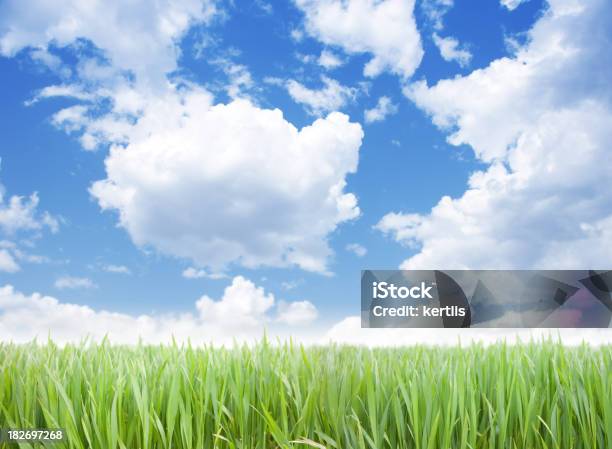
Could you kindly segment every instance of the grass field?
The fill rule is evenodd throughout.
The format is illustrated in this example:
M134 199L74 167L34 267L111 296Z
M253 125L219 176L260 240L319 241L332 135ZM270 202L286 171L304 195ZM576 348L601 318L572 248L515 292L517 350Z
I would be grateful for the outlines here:
M587 346L569 348L550 342L513 346L504 345L439 348L370 349L336 346L303 348L295 345L274 346L264 342L253 348L216 349L169 346L114 347L106 344L59 347L50 345L0 345L0 428L65 428L67 440L53 447L108 449L119 448L309 448L425 448L429 449L492 448L598 448L612 448L612 346L593 348Z

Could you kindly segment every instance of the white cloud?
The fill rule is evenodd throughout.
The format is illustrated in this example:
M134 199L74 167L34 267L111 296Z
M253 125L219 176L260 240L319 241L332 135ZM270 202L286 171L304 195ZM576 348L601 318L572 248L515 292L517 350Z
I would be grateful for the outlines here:
M16 195L10 197L5 202L6 192L5 186L0 183L0 232L11 238L15 237L16 234L24 232L34 233L34 237L46 228L55 234L59 229L59 220L46 211L42 212L38 212L38 206L40 201L36 192L27 197ZM16 244L7 240L1 240L0 247L6 248L10 249L13 254L7 253L4 257L5 267L15 266L9 263L9 257L16 257L22 259L27 259L26 254L20 251ZM2 158L0 158L0 166L2 162Z
M472 55L470 51L460 45L458 40L452 37L440 37L437 33L433 33L433 41L438 48L442 57L446 61L455 61L462 67L468 66L472 58Z
M304 64L316 64L322 67L326 70L330 71L339 67L345 64L346 60L335 53L327 49L323 49L319 55L309 54L296 53L296 58Z
M496 329L361 329L359 317L348 317L326 330L307 328L296 329L295 326L311 323L318 315L316 308L307 301L289 302L279 301L276 307L274 297L247 279L237 276L217 300L204 296L195 303L193 311L176 314L150 314L132 315L104 310L96 310L86 306L63 302L53 297L38 294L26 295L7 285L0 288L0 335L2 341L27 342L37 338L46 339L49 335L55 343L80 342L86 337L98 342L106 337L114 344L135 344L141 341L148 344L168 343L174 340L198 345L210 343L231 345L234 341L251 342L261 338L265 329L270 337L284 341L290 338L304 344L322 344L331 342L375 346L391 346L425 344L438 344L453 345L459 342L481 341L488 343L503 339L512 344L518 336L524 341L545 336L559 337L565 344L578 344L585 341L591 344L612 343L612 334L609 329L584 329L574 330L536 329L532 330Z
M501 5L502 5L511 11L515 9L523 3L525 3L529 0L500 0Z
M64 108L53 114L52 119L53 125L60 129L62 129L67 133L81 131L87 123L89 119L87 117L88 109L85 105L75 105ZM42 97L36 97L34 101L36 101Z
M467 191L459 198L443 197L428 215L406 214L389 214L380 221L378 228L417 251L401 265L406 268L577 268L607 266L610 260L609 250L612 246L612 193L608 187L612 182L612 160L609 153L609 143L612 139L612 89L607 75L612 67L612 56L608 50L612 11L610 3L603 0L588 2L551 0L550 8L529 33L528 43L511 58L501 58L467 76L442 81L431 87L419 82L406 91L417 104L431 115L435 124L451 133L449 143L470 145L479 159L489 164L488 168L474 173L470 178Z
M46 49L50 43L58 48L74 44L79 39L87 39L103 50L114 66L137 73L138 79L164 83L164 75L176 68L176 61L179 51L176 44L190 26L196 23L206 23L215 15L215 7L213 1L191 0L162 0L152 3L146 0L136 0L128 2L84 2L77 0L35 0L24 2L17 0L3 1L0 20L0 54L11 57L24 48Z
M422 0L421 5L422 10L435 30L442 30L444 26L443 20L448 11L454 6L454 0Z
M67 276L64 276L59 278L55 281L54 286L58 289L88 289L95 288L96 284L88 278Z
M193 267L188 267L182 272L182 276L187 279L197 279L206 278L216 280L223 279L227 277L227 275L220 273L210 273L205 270L201 269L197 269Z
M359 257L364 257L367 253L367 249L363 246L357 243L351 243L346 245L345 249Z
M232 99L245 98L249 98L248 92L253 89L255 84L249 70L245 65L236 63L229 59L225 58L221 58L211 61L211 63L220 67L228 78L228 82L224 87L228 95Z
M304 64L310 64L318 60L316 56L311 54L307 54L297 53L295 55L298 60ZM277 85L282 86L284 83L282 79L280 78L270 77L265 78L268 80L275 80L277 81Z
M290 302L280 301L277 307L278 309L278 314L276 321L293 326L299 326L308 324L314 321L318 316L318 312L315 306L310 301L302 301Z
M320 89L311 89L294 80L290 80L286 83L286 87L289 94L294 101L305 106L310 113L316 116L319 116L327 112L340 110L350 101L355 100L357 93L357 89L341 85L339 82L333 79L323 76L322 80L324 87Z
M600 0L593 1L587 7L577 0L567 1L551 0L550 8L529 33L528 43L518 50L514 57L497 59L484 69L476 70L467 76L443 80L430 88L423 82L415 83L405 89L405 93L430 115L436 125L445 130L453 131L448 140L454 145L468 144L473 147L478 157L487 162L506 157L508 151L523 132L547 112L561 109L591 98L597 98L596 92L608 90L610 84L597 77L589 80L584 71L585 65L597 73L605 73L611 63L609 57L601 57L602 47L607 41L605 36L590 42L588 26L592 25L601 28L606 25L607 13L600 18L595 17L594 11L605 9Z
M70 76L72 72L63 62L58 56L51 53L48 49L44 48L36 48L30 51L30 56L32 60L41 64L53 72L59 74L61 77L66 78Z
M78 136L84 148L92 150L106 144L111 147L105 162L107 178L93 184L90 191L103 209L117 211L120 223L138 246L152 247L161 253L191 260L198 266L217 272L232 262L246 267L295 265L310 271L327 272L327 259L332 253L326 238L339 224L360 215L355 195L345 192L346 175L355 171L363 132L359 124L350 123L346 115L335 113L299 130L283 118L281 111L260 109L244 99L215 105L211 93L192 83L175 77L172 85L165 75L176 68L177 42L192 24L209 21L214 9L209 2L163 0L154 5L138 0L129 5L86 5L67 0L49 6L38 0L25 8L21 2L9 2L1 20L12 25L0 34L1 53L10 56L23 47L65 46L82 37L106 52L109 62L81 56L77 66L77 84L42 91L39 97L71 94L83 102L58 111L51 119L56 126ZM231 63L225 66L230 80L230 96L239 96L252 82L245 68ZM125 76L124 70L131 70L134 76ZM347 95L344 87L338 95ZM125 40L126 29L131 37Z
M126 266L125 265L121 265L107 264L109 265L105 265L101 268L108 273L119 274L124 274L128 275L131 274L131 270Z
M231 262L250 267L264 265L281 266L296 265L307 270L324 272L330 251L326 237L338 224L357 217L359 213L355 196L344 191L346 174L355 172L363 133L359 124L350 123L347 116L336 112L300 130L284 119L281 111L260 109L243 100L213 106L209 93L192 87L153 101L144 108L144 114L129 131L129 143L125 146L113 146L105 162L107 178L92 185L91 192L104 210L117 210L120 222L138 246L151 246L168 255L191 259L199 266L218 271Z
M193 311L179 314L144 314L136 316L103 310L95 310L87 306L61 302L55 298L38 294L25 295L17 291L11 286L0 287L0 334L3 341L27 342L37 337L46 339L49 334L57 343L82 341L86 336L98 342L106 336L111 342L134 344L141 340L146 343L170 343L174 337L179 342L230 344L234 341L251 341L262 337L265 327L273 335L286 335L288 321L284 318L291 317L304 325L306 320L298 320L298 311L306 318L316 316L316 309L307 302L285 303L278 309L279 315L274 313L275 300L273 296L243 277L237 276L225 290L221 298L217 300L204 296L197 301Z
M317 61L319 65L328 70L332 70L341 66L346 62L334 53L326 49L323 49Z
M366 123L371 123L375 122L382 121L388 116L397 113L398 109L397 105L393 103L389 97L385 96L381 96L378 101L375 107L371 109L365 110L364 114L364 118Z
M20 267L13 257L10 252L5 249L0 249L0 271L4 272L13 273L19 271Z
M327 45L339 46L348 54L368 53L373 56L364 68L365 76L374 77L386 71L407 78L411 76L419 65L423 54L420 37L414 19L414 0L295 0L296 5L305 13L305 31Z
M47 227L53 232L57 232L59 227L58 220L49 214L48 212L38 213L37 208L39 204L39 198L37 193L33 193L27 198L15 195L10 197L7 203L4 200L4 189L0 184L0 229L5 233L11 235L19 231L37 231Z
M81 145L85 150L92 151L98 150L101 146L111 142L118 143L126 143L133 128L134 122L143 109L154 102L161 108L163 95L158 98L142 95L139 91L120 87L112 92L107 92L108 97L98 96L88 105L78 104L60 110L53 115L51 121L53 125L69 134L78 134ZM104 100L113 102L114 107L113 111L105 115L96 115L96 109Z
M17 246L18 245L11 242L13 246L10 247L11 251L13 255L18 261L23 262L37 264L47 263L51 261L48 257L36 254L32 254L24 251ZM2 241L1 244L7 241Z
M510 344L521 342L539 341L543 338L551 338L562 342L567 345L578 345L584 342L591 345L612 344L612 333L610 329L479 329L475 328L467 329L442 328L436 329L406 329L402 328L388 329L371 329L361 328L360 318L356 316L349 316L332 326L319 343L327 343L331 342L376 347L383 346L411 346L419 344L453 346L459 343L463 345L475 342L487 344L503 341Z
M275 302L274 297L271 293L266 294L262 287L258 287L250 281L239 275L233 279L232 284L225 289L223 296L218 302L205 295L196 302L196 307L202 318L211 323L224 325L234 329L240 329L258 327L266 320L266 313L271 309Z
M13 195L5 201L6 190L4 186L0 183L0 234L4 234L8 239L0 240L0 272L15 273L21 269L20 263L39 263L46 262L48 258L23 251L14 240L21 234L26 233L26 237L35 239L39 237L44 229L48 229L55 234L59 228L59 221L46 211L38 212L39 198L37 193L33 193L27 199L21 196Z
M82 101L93 100L94 96L90 93L75 85L67 84L62 85L53 85L47 86L40 90L32 99L25 102L26 107L32 105L43 99L61 97L66 97Z

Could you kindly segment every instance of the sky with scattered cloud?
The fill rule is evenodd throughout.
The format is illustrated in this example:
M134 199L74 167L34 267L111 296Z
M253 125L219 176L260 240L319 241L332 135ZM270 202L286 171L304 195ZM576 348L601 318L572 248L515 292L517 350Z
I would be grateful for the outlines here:
M0 338L19 341L50 335L64 342L107 335L116 342L184 340L226 342L260 337L265 328L273 335L315 342L331 340L364 343L456 342L457 332L360 330L359 274L361 269L500 268L603 268L612 261L612 159L608 142L612 141L612 5L606 0L346 0L295 0L291 2L237 2L210 0L103 2L6 0L0 3L0 159ZM608 330L563 334L568 341L612 339ZM464 337L489 340L515 333L474 331Z

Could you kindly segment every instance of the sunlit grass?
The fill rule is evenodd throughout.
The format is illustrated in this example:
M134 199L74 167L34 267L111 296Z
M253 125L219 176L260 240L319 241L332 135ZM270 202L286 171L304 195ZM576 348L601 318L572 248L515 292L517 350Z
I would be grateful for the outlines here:
M264 342L255 347L223 349L164 346L117 347L105 344L58 347L54 345L0 345L0 428L63 428L67 433L66 442L53 447L106 449L169 448L260 448L319 447L350 449L367 448L424 448L428 449L533 448L612 448L612 346L567 348L551 342L509 346L434 348L372 349L336 346L302 348L295 345L274 346Z

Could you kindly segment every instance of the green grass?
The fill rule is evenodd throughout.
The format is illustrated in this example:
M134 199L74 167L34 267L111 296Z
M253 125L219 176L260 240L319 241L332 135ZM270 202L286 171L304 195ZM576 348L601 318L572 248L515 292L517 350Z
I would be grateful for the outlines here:
M67 441L54 447L105 449L124 448L245 448L421 448L425 449L496 448L612 449L612 346L567 348L551 342L483 347L375 349L336 346L304 348L294 345L274 346L264 342L253 348L218 349L171 346L116 347L107 344L58 347L52 344L0 345L0 428L63 428L67 433Z

